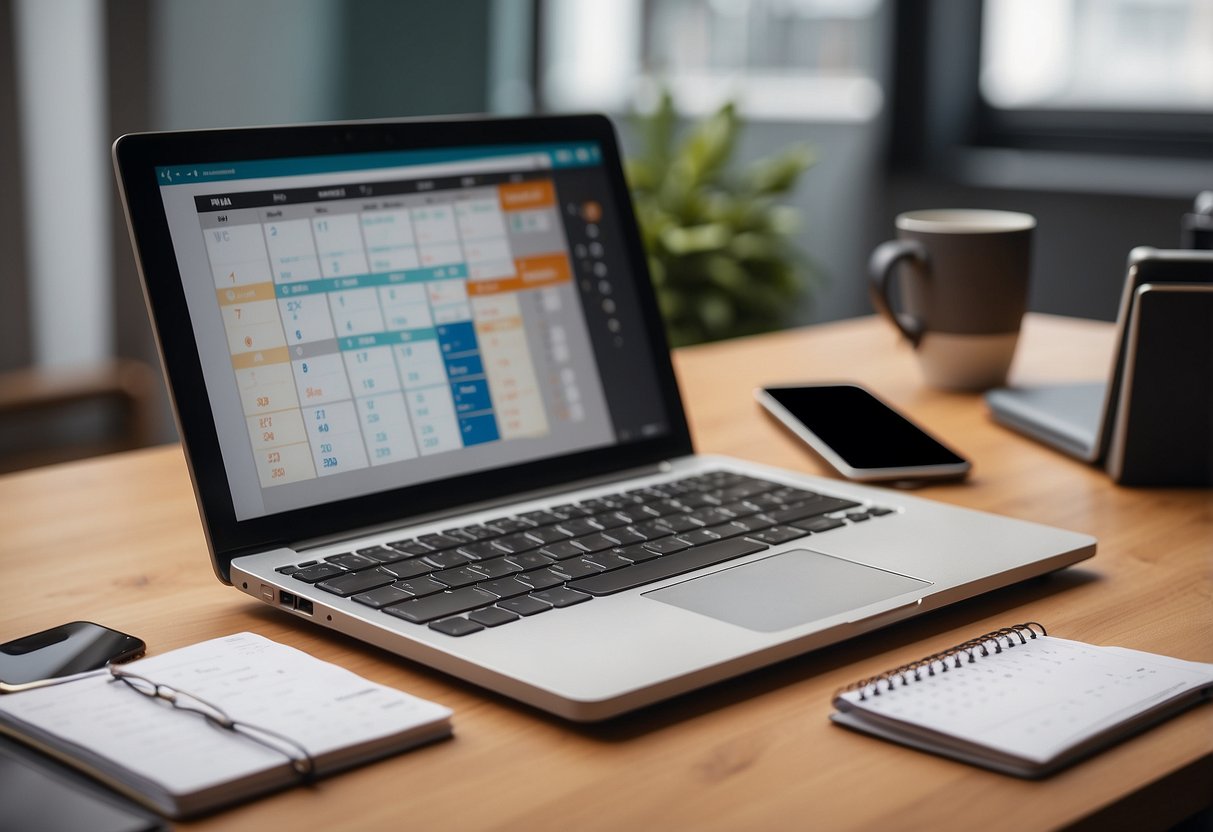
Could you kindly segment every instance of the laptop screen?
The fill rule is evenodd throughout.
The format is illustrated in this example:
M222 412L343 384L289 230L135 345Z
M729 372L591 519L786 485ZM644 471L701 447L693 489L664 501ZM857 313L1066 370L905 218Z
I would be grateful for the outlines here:
M619 248L623 230L596 141L363 153L160 166L155 171L237 522L364 495L665 435L671 429L627 257Z

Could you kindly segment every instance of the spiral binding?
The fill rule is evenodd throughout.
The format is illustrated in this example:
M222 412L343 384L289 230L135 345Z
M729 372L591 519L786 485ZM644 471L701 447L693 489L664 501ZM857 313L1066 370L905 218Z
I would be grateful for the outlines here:
M894 691L899 679L903 687L914 681L922 680L924 672L927 677L949 672L949 661L953 662L951 669L961 669L965 663L975 663L979 652L982 657L1003 652L1027 641L1047 634L1045 627L1037 622L1027 622L993 631L918 660L853 683L840 690L837 695L858 691L860 700L866 700L869 695L877 696Z

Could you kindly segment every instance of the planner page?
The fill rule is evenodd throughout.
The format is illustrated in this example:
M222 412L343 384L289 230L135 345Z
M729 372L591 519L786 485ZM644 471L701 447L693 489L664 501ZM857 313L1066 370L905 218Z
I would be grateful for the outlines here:
M251 633L242 633L201 643L126 665L123 669L217 705L235 720L274 731L298 742L315 758L430 725L437 726L439 735L447 733L448 708L369 681L342 668ZM288 770L287 756L231 731L217 728L198 715L140 694L105 673L60 685L0 697L0 718L20 729L23 723L58 748L80 749L109 772L124 770L170 794L182 795L241 779L269 769Z
M1122 648L1108 648L1047 636L1041 636L982 657L978 649L973 662L962 652L959 668L954 659L932 664L933 676L924 666L917 681L911 674L893 676L894 686L874 694L872 687L841 694L842 705L958 738L1039 763L1046 762L1067 749L1153 707L1213 684L1213 664L1190 662Z

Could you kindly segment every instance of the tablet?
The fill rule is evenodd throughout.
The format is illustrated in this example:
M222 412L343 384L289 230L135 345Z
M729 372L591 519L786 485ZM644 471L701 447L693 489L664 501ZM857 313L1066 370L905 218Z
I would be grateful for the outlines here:
M1161 250L1149 247L1137 247L1130 252L1117 323L1115 352L1109 378L1102 382L1016 386L991 390L984 396L994 420L1069 455L1087 462L1100 463L1108 458L1121 403L1135 315L1140 305L1134 302L1140 288L1149 285L1159 292L1172 285L1213 284L1213 252L1188 250Z

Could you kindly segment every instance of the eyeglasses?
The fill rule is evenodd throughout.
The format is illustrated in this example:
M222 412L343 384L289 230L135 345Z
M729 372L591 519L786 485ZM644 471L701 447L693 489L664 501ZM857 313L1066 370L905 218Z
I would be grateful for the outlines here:
M222 709L190 693L161 684L111 665L108 670L113 680L120 681L133 690L149 698L163 700L177 709L198 714L210 724L222 729L232 731L287 757L293 770L305 781L311 779L315 771L315 761L309 752L295 740L271 730L233 719Z

